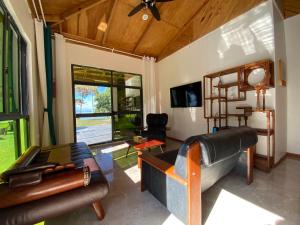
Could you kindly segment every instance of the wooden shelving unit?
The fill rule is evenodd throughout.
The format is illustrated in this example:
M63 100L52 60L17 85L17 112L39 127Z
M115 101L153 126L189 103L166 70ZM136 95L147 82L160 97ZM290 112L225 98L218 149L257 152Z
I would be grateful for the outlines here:
M214 127L221 129L227 129L232 127L228 125L228 118L231 117L237 118L238 122L238 126L248 126L248 117L252 116L252 113L258 112L265 113L267 122L266 129L256 128L258 135L267 137L267 148L266 155L257 155L255 162L256 167L264 171L270 171L270 170L274 164L275 146L275 111L272 109L265 109L265 92L263 92L263 108L259 108L251 106L239 106L235 108L243 111L240 113L229 113L228 108L228 102L246 101L246 92L256 90L256 88L249 85L248 81L246 80L251 72L251 69L264 68L266 73L267 73L264 82L267 83L267 88L271 88L274 83L273 80L273 63L269 60L263 60L258 62L248 64L204 76L204 116L207 121L207 132L210 133L210 124L212 120ZM222 77L233 74L236 74L236 80L226 83L221 83ZM228 88L237 87L237 96L230 99L228 97ZM213 79L219 79L219 84L213 84ZM217 106L213 105L217 103Z

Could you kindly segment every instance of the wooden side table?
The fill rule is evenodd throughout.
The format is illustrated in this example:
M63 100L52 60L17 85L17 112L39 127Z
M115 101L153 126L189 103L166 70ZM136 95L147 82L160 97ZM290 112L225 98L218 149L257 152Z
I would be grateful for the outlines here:
M137 144L133 146L136 151L137 151L138 155L138 168L141 168L141 164L142 162L139 156L143 154L141 153L146 150L148 150L155 147L159 147L162 153L164 152L162 146L162 145L166 144L164 142L157 140L152 140L139 144Z

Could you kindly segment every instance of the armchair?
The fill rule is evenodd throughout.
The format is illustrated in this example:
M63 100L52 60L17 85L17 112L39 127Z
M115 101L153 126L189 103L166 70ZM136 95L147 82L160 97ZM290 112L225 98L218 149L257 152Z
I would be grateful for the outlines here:
M253 157L255 146L257 142L257 135L255 130L250 128L242 127L221 131L215 134L195 136L189 138L182 144L178 150L171 151L155 156L145 153L140 157L142 161L141 186L142 191L147 190L152 194L175 215L184 223L190 225L201 225L201 192L203 192L215 184L221 178L229 173L238 163L240 156L245 152L247 156L247 183L250 184L253 180Z
M147 137L149 139L156 139L161 141L165 141L166 137L166 126L168 122L168 115L165 113L159 114L155 114L149 113L146 118L147 126L147 130L145 130L141 131L141 134L143 137Z

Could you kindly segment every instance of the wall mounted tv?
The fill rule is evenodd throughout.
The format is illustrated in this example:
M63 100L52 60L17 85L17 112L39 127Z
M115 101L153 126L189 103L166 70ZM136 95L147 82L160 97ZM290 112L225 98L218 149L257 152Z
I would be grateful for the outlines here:
M202 88L201 81L197 82L181 86L171 88L170 91L171 103L171 107L174 108L196 107L202 107Z

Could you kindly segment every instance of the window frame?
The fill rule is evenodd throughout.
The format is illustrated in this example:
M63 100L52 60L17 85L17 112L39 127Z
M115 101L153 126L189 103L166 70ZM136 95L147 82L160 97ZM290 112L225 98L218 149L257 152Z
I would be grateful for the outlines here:
M71 64L71 69L72 89L73 111L73 131L74 141L77 142L76 123L76 118L84 117L107 116L111 116L112 126L112 133L114 133L115 127L115 116L119 116L131 114L132 115L137 115L141 116L142 120L142 127L144 126L144 122L143 115L144 117L143 96L143 76L140 74L138 74L107 69L90 66L81 65L77 64ZM111 112L107 113L93 113L85 114L83 113L79 115L76 113L75 100L75 85L81 85L102 86L111 87ZM117 87L125 88L136 89L140 90L141 103L141 107L140 111L134 111L126 110L114 111L113 107L114 105L114 101L118 101L113 98L113 88L119 88ZM98 83L78 81L74 80L74 67L88 68L106 71L110 73L110 83ZM126 85L114 84L113 75L115 73L120 73L132 75L140 77L141 86L130 86ZM95 146L100 144L104 144L111 143L119 141L126 140L126 138L120 139L114 139L114 134L112 134L112 140L110 141L92 144L89 146Z
M17 149L15 149L16 159L22 154L22 149L20 125L21 120L24 119L26 122L26 130L27 134L25 138L27 144L26 148L30 146L29 120L28 107L29 100L28 96L27 75L27 44L19 29L10 13L7 9L4 3L0 0L0 5L1 13L3 12L4 21L3 24L3 34L2 47L3 52L2 53L2 77L3 97L3 112L0 112L0 121L6 121L11 120L16 122L16 145ZM18 61L17 81L18 85L18 112L10 112L9 87L8 80L10 79L9 76L8 60L6 54L10 51L7 46L7 38L9 30L11 27L16 34L17 35L18 51L17 55ZM13 73L13 80L15 83L15 77ZM14 92L14 87L12 87Z

